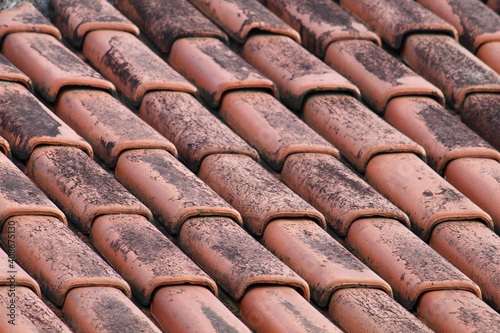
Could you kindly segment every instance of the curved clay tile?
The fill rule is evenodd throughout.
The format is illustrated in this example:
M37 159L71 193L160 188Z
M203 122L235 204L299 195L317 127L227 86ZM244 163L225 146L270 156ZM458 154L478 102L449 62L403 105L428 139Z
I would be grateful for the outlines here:
M17 225L15 224L14 220L8 219L2 229L3 236L6 240L5 253L4 250L0 250L0 290L3 290L3 287L10 287L13 285L17 287L25 287L30 290L40 298L42 297L39 285L32 277L23 270L15 260L16 255L15 250L15 243L16 229ZM15 277L13 280L12 277L13 271ZM28 295L27 291L25 294Z
M30 78L16 67L11 64L1 53L0 56L0 80L19 83L27 87L27 89L32 90L32 82Z
M476 56L498 73L500 73L500 61L497 54L500 54L500 41L496 42L491 42L484 44L477 49Z
M493 146L498 150L500 150L500 137L498 129L500 128L500 94L494 93L482 93L480 94L470 94L465 100L462 110L462 119L467 125L484 138Z

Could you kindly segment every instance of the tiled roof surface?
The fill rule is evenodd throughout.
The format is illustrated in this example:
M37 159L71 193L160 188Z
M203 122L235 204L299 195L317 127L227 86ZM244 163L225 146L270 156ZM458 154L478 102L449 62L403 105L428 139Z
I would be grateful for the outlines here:
M0 332L431 332L499 332L500 326L500 6L499 0L352 0L116 0L113 5L105 0L50 0L44 15L28 1L0 11L0 223Z

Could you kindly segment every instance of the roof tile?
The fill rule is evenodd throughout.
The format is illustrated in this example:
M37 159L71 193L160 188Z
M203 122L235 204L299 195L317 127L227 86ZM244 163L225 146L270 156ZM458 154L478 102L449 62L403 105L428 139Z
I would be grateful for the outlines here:
M136 35L140 33L139 28L133 24L108 2L105 0L51 0L51 5L54 11L54 23L68 40L76 47L81 47L86 34L92 31L103 30L126 31Z
M11 152L10 145L6 139L0 136L0 150L3 154L9 158L11 158Z
M371 219L361 219L352 224L346 239L347 244L357 256L362 258L372 269L391 285L397 300L408 309L412 309L421 295L432 290L457 289L471 291L481 298L481 291L478 286L400 223L394 220L369 218Z
M294 193L285 185L277 180L262 167L248 156L225 154L210 155L204 160L199 173L200 178L212 188L242 215L245 225L254 234L261 236L268 224L279 218L300 218L311 219L322 227L327 228L322 214L317 211Z
M259 0L273 12L290 25L301 34L302 44L311 52L321 58L323 58L328 47L331 43L340 40L354 40L356 39L369 40L380 46L381 42L380 37L344 10L335 2L328 0L303 1L299 0Z
M236 89L250 89L248 88L268 90L276 96L277 93L275 85L232 51L227 46L217 39L211 38L184 38L179 40L173 45L172 50L169 56L169 63L178 71L191 82L198 87L201 96L211 107L217 107L221 100L223 94Z
M498 150L500 150L500 136L498 130L500 127L500 94L472 94L466 97L462 110L462 120L471 128L478 133L484 138L493 146Z
M313 93L324 91L341 92L354 95L359 97L359 90L350 82L327 66L320 60L315 57L290 38L282 36L256 35L249 38L245 44L243 51L243 56L249 63L267 76L278 86L281 98L286 105L295 110L299 110L301 108L306 95Z
M174 145L135 115L126 107L106 92L91 90L74 90L62 91L56 102L55 107L57 114L68 124L79 132L95 149L96 154L103 160L108 167L114 167L119 156L124 150L145 148L164 149L177 157L177 151Z
M234 40L242 45L251 33L261 32L287 36L292 38L300 44L300 34L289 26L257 1L239 0L213 0L209 1L201 0L190 0L197 8L218 25Z
M16 66L30 77L36 90L49 102L54 102L61 88L69 86L88 86L110 91L114 91L114 86L67 49L63 44L52 36L43 34L31 33L17 33L8 35L4 40L2 51L5 56Z
M50 147L36 148L27 164L27 172L47 194L55 202L64 210L71 222L86 233L90 232L92 223L96 217L107 214L135 214L142 215L151 220L151 212L122 186L108 173L80 150L72 148Z
M39 283L45 295L57 306L61 307L64 303L66 295L70 289L79 288L87 286L104 286L116 288L124 292L127 296L131 296L130 288L126 282L92 250L86 245L67 227L58 220L52 217L32 216L23 216L19 215L9 219L7 223L11 222L15 224L16 230L16 257L21 264ZM3 245L7 245L7 237L5 233L2 238Z
M222 102L219 112L229 126L252 145L257 148L260 153L273 169L280 170L284 162L289 155L297 153L323 153L338 157L338 150L331 145L281 104L272 96L264 92L240 91L227 93Z
M491 42L484 44L477 49L476 56L498 73L500 73L500 62L498 59L498 54L500 54L500 42Z
M22 286L28 288L39 297L41 298L41 292L38 283L14 261L16 256L15 247L16 224L12 220L8 220L2 229L4 234L7 234L7 240L5 248L6 252L2 249L0 249L0 290L4 289L1 287L15 285L17 288ZM15 278L12 281L12 273L14 273ZM0 298L6 298L6 295L1 295ZM30 295L27 291L24 295ZM11 242L7 241L12 238Z
M303 116L308 125L333 144L340 149L341 153L353 164L358 171L364 173L367 165L371 158L378 154L385 153L410 152L415 154L425 160L426 154L423 148L395 129L356 99L351 96L325 93L312 96L307 99L303 108Z
M150 38L161 51L168 54L174 42L180 38L191 37L212 37L220 39L223 42L227 42L227 37L223 32L186 0L171 0L167 1L159 0L116 0L116 4L120 10L126 14L135 24L137 24L143 33Z
M175 285L190 284L204 286L216 294L217 287L214 281L196 265L178 248L145 218L139 215L125 214L118 215L105 215L97 217L93 225L91 235L92 243L100 252L130 284L134 294L142 304L148 305L154 292L164 285Z
M152 210L157 220L172 234L177 234L187 219L199 216L226 216L241 224L241 215L230 206L204 183L167 152L160 150L147 149L149 150L134 150L123 152L117 163L115 175L124 185Z
M195 261L201 267L211 276L236 300L240 300L251 285L286 285L298 289L305 298L309 300L310 292L307 283L283 263L274 256L230 219L222 217L192 217L185 222L179 234L179 244Z
M492 9L498 13L500 13L500 0L486 0L486 4Z
M412 223L412 231L424 240L428 240L434 227L443 222L457 220L479 220L489 227L493 228L491 217L474 204L467 198L453 187L413 154L387 154L375 156L367 166L366 177L367 181L381 193L403 210L409 216Z
M117 89L135 105L139 105L143 97L148 91L161 90L183 91L196 95L196 88L176 72L136 37L126 32L101 30L88 33L83 46L83 54L102 74L116 85Z
M32 90L32 84L31 79L22 72L16 67L11 64L4 56L0 54L0 80L5 81L15 82L24 85L28 89Z
M451 25L412 0L381 0L377 1L367 0L340 0L340 5L374 30L392 47L398 49L402 46L403 41L408 35L417 33L438 34L447 35L458 40L458 35L456 29Z
M406 96L423 95L436 99L439 103L444 104L444 97L442 92L436 87L418 75L413 71L390 55L381 48L371 42L354 40L355 41L341 41L331 44L326 53L325 62L337 71L346 77L359 87L363 95L363 99L378 113L383 113L389 102L392 98L400 96Z
M186 166L196 173L202 161L209 154L237 154L249 156L259 162L259 157L258 153L205 108L193 97L185 93L165 91L149 92L145 97L139 111L139 116L164 136L174 143L177 148L180 158Z

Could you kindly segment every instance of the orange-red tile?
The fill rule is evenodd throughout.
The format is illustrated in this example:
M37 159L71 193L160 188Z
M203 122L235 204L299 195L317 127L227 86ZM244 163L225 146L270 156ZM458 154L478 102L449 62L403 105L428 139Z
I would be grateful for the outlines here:
M275 95L277 94L275 85L268 79L247 63L235 53L227 46L219 40L214 38L182 38L175 42L170 53L168 60L171 66L179 72L191 82L198 87L201 96L211 107L217 107L221 101L223 94L233 90L242 89L247 89L266 90Z
M0 178L0 226L9 218L18 215L28 215L51 216L58 219L64 224L67 224L66 218L62 212L49 200L35 184L4 155L0 153L0 168L2 175Z
M486 302L490 303L493 308L500 311L500 265L500 254L498 250L500 247L500 237L479 222L463 221L465 222L449 222L438 225L433 232L430 239L430 245L445 258L458 268L478 284L482 291L483 297Z
M118 215L106 215L96 218L92 228L91 237L92 243L107 260L117 271L130 284L132 291L142 304L148 305L152 296L161 286L191 284L205 286L217 295L217 287L214 281L196 265L178 248L146 219L142 216L129 214L122 214Z
M479 220L489 227L493 228L491 217L442 178L427 165L413 154L385 154L375 156L368 165L366 173L366 180L381 193L405 212L409 217L412 223L412 230L425 241L428 239L434 227L440 223L456 220Z
M106 286L116 288L130 296L130 288L126 282L100 257L74 234L69 228L53 217L33 216L20 216L9 218L2 231L2 243L5 247L8 243L8 227L10 222L15 223L16 247L16 257L22 267L38 281L45 295L57 306L63 306L67 292L72 289L87 286Z
M338 150L329 143L270 95L263 92L238 91L228 93L224 98L220 107L220 113L230 127L260 152L264 159L273 169L280 170L285 160L290 154L303 153L323 153L338 157Z
M459 34L459 42L473 53L483 44L494 41L500 41L500 17L484 4L474 0L417 0L417 2L426 7L434 13L454 26L457 30Z
M11 151L9 142L4 138L0 136L0 150L3 154L9 158L11 158Z
M500 0L486 0L486 4L492 9L498 13L500 13Z
M93 156L92 147L81 137L73 130L56 116L32 94L22 86L18 84L4 83L0 88L0 132L5 139L11 143L13 153L19 158L24 160L29 158L35 148L43 145L75 147L81 149L91 156Z
M380 216L396 219L409 226L410 222L407 216L373 189L360 178L332 156L321 154L294 154L287 159L284 165L281 176L284 182L304 199L325 215L327 222L338 234L345 236L352 222L361 217Z
M79 332L100 333L125 332L148 332L157 333L161 332L147 316L130 300L118 289L103 286L101 287L92 287L76 288L69 291L66 301L62 309L65 317L74 329Z
M253 66L275 82L279 89L280 97L286 105L295 110L300 109L306 96L313 93L324 91L340 92L350 94L355 96L359 96L359 91L353 84L330 68L320 60L290 38L283 36L261 35L256 35L249 38L245 44L243 50L243 57Z
M311 297L320 307L327 307L331 297L337 290L355 288L380 289L392 297L392 291L390 285L367 267L323 230L312 221L304 220L276 219L269 224L263 236L262 243L275 255L307 281L311 289Z
M154 295L151 306L151 315L164 331L176 332L180 333L197 332L217 333L218 332L249 332L251 331L228 310L208 289L199 286L183 285L181 286L169 286L161 287Z
M241 215L228 204L170 154L162 150L135 150L123 152L118 160L114 176L152 210L157 220L172 234L177 234L186 220L192 217L203 216L226 216L241 224Z
M423 97L403 97L390 100L384 118L400 131L424 147L427 154L427 163L441 175L450 161L462 158L475 157L491 158L500 161L500 153L491 146L442 106L433 100Z
M25 287L16 287L15 292L15 298L12 297L12 292L9 287L2 287L0 289L0 315L3 321L0 327L0 333L52 332L57 333L68 333L72 332L33 291ZM13 299L16 303L11 303Z
M81 47L86 34L92 31L101 30L105 30L126 31L139 36L139 28L133 24L116 9L107 0L53 0L50 5L53 10L53 17L54 23L68 40L76 47Z
M418 308L418 317L434 331L439 333L443 332L473 332L496 333L500 324L500 315L489 307L473 294L465 291L449 290L442 290L425 293L419 301Z
M4 245L5 251L0 248L0 286L10 288L14 295L17 287L26 287L32 291L36 296L41 298L41 292L38 283L27 273L20 267L16 261L16 225L12 220L8 220L3 232L6 239L5 246Z
M498 54L500 54L500 40L495 42L490 42L479 47L476 53L476 57L477 57L498 73L500 73L500 61L498 58Z
M182 227L179 236L180 247L229 294L235 300L241 299L251 285L286 285L297 289L308 300L311 293L306 282L282 262L274 256L232 220L224 217L195 217L187 220Z
M312 96L306 100L303 110L303 117L307 124L341 151L341 154L353 164L359 172L364 173L366 166L372 157L378 154L385 153L410 152L415 154L425 160L426 154L423 148L395 129L356 99L351 96L325 93Z
M139 0L116 0L117 7L135 23L145 35L149 37L158 48L164 53L169 53L172 46L175 41L180 38L191 37L212 37L217 38L224 42L227 42L227 36L214 24L193 6L188 1L182 0L171 0L167 1L159 0L151 0L147 1Z
M31 78L34 88L48 101L53 103L56 99L57 95L62 88L70 86L85 86L114 91L114 86L70 51L59 41L51 35L32 33L17 33L11 34L4 38L2 50L3 54L16 66Z
M19 83L23 85L28 89L32 89L32 82L30 78L16 67L11 64L4 56L0 54L0 80Z
M33 4L27 1L21 1L11 8L9 9L0 11L0 20L1 24L0 29L0 39L3 39L7 35L11 33L22 32L34 32L42 34L49 34L61 40L61 34L58 29L51 24L49 20L42 15L35 7Z
M229 35L231 39L242 45L250 34L261 33L267 33L288 36L300 43L300 37L299 33L288 25L257 1L237 0L213 0L211 1L195 0L190 1L210 19L215 22Z
M341 41L333 43L329 46L325 56L325 62L330 65L334 69L346 77L359 87L365 101L379 113L383 113L387 105L392 98L400 96L410 96L421 95L431 97L444 105L444 97L442 92L436 87L418 75L402 63L381 48L369 41L357 40L351 41Z
M91 144L99 158L108 166L113 168L120 154L125 150L145 148L158 149L163 149L177 157L177 151L174 145L135 115L126 107L106 92L94 90L78 90L66 90L59 95L55 105L56 114L73 128Z
M341 289L335 292L332 297L329 304L329 315L337 324L347 332L397 333L402 332L433 332L408 311L382 291L377 289L355 288Z
M84 232L89 233L94 219L99 216L109 214L138 214L150 219L152 214L140 201L131 194L115 179L79 149L62 147L42 147L36 149L28 162L27 172L47 195L64 210L69 220Z
M328 0L318 0L305 2L300 0L263 0L262 2L272 11L296 30L300 32L302 43L307 49L319 57L323 58L327 48L331 43L340 40L350 40L357 39L370 40L381 47L381 42L380 37L351 15L344 10L335 2Z
M444 174L446 180L475 203L492 217L493 222L495 226L495 231L500 235L500 206L497 199L500 198L500 162L490 159L468 158L462 158L450 162L447 167Z
M437 35L427 35L417 34L407 37L401 56L404 60L411 68L441 89L445 96L448 104L455 108L461 108L468 94L486 92L500 92L500 75L495 72L466 49L450 37Z
M450 36L458 40L457 32L454 27L420 5L410 0L398 1L400 0L380 0L375 2L370 0L340 0L340 5L374 30L392 47L398 49L402 46L404 38L414 33L440 34Z
M259 157L258 153L205 108L193 97L186 93L163 91L149 92L145 97L139 111L140 117L173 143L177 148L180 160L195 173L198 169L200 164L207 155L221 153L247 155L259 162Z
M323 333L330 332L343 332L330 321L314 308L311 304L307 302L296 292L292 288L283 286L257 286L249 289L239 304L242 318L248 326L257 332L319 332Z
M174 70L137 38L128 32L101 30L88 33L83 44L83 54L103 75L116 85L117 89L135 105L139 105L145 94L149 91L162 90L181 91L196 94L196 88Z
M199 177L213 189L241 214L245 225L249 229L256 235L261 236L268 224L278 218L301 218L313 220L322 227L326 228L325 220L322 214L316 210L292 191L285 185L275 178L265 169L249 157L241 155L223 154L209 155L202 163L199 173Z
M432 290L457 289L471 291L481 298L481 291L477 285L416 236L399 222L394 220L375 218L369 219L360 219L353 223L346 239L347 246L370 267L392 286L397 300L408 309L412 309L420 296L424 293Z
M462 111L462 120L470 127L484 138L499 151L500 149L500 137L498 130L500 127L500 94L490 93L492 94L470 94L466 99Z

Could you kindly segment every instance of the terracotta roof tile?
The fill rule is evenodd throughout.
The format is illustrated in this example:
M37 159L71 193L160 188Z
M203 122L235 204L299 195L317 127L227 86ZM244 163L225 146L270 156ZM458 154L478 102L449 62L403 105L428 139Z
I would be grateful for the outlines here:
M174 42L180 38L191 37L212 37L217 38L224 42L227 42L227 36L216 26L193 6L185 0L172 0L168 1L158 0L117 0L116 4L120 10L126 14L134 23L138 25L142 32L152 40L163 53L169 53Z
M171 68L157 55L138 39L128 32L99 30L89 33L85 38L83 49L83 54L102 74L116 85L117 89L135 105L139 105L147 91L162 90L183 91L196 95L196 88Z
M54 23L68 40L76 47L81 47L85 37L90 31L103 30L126 31L136 35L140 33L139 28L130 22L126 17L113 7L110 3L105 0L51 0L51 5L53 9L53 17Z
M11 64L4 56L0 54L0 80L4 81L15 82L25 85L27 89L32 89L32 83L30 78L22 72L16 67Z
M299 153L321 153L339 157L338 150L331 145L281 104L272 96L264 92L240 91L227 93L222 102L219 112L227 124L236 132L244 138L262 154L264 159L274 170L280 170L288 155Z
M497 56L500 52L500 42L496 41L497 42L490 42L479 47L476 53L476 56L498 73L500 73L500 62Z
M6 139L0 136L0 150L3 154L9 158L11 158L11 152L10 145Z
M280 35L288 36L300 43L300 34L256 1L236 0L214 0L210 1L198 0L190 0L195 6L209 18L217 24L233 39L242 45L250 34L261 33L270 33Z
M340 5L374 30L392 47L398 49L402 46L403 39L414 33L440 34L447 35L457 39L458 35L454 27L417 3L412 0L381 0L374 2L370 0L340 0Z
M286 105L295 110L299 110L302 106L303 102L307 95L318 92L327 91L350 94L359 97L359 91L353 84L327 66L290 38L281 36L256 35L249 38L245 44L243 50L243 56L248 62L275 82L279 89L280 97Z
M106 92L93 90L83 90L71 89L61 93L55 104L55 111L64 121L79 132L94 148L97 155L108 167L114 167L119 156L125 150L146 148L163 149L177 157L177 151L174 145L141 120L122 104Z
M484 138L498 150L500 150L500 136L498 133L498 128L500 128L500 95L492 93L493 94L472 94L466 98L462 110L462 118L465 123Z
M38 298L41 298L41 292L38 283L14 261L16 253L15 252L15 234L16 224L11 220L7 220L9 221L3 229L7 236L7 241L6 252L2 249L0 249L0 290L5 289L2 287L11 287L12 285L26 287L32 291ZM25 291L24 295L30 296L31 294ZM16 278L12 279L12 273L14 273ZM8 240L11 235L11 240L10 245ZM2 295L3 299L7 298L6 295Z
M276 96L277 90L274 84L234 53L224 44L219 40L212 38L184 38L175 42L168 59L172 67L178 71L191 82L198 87L201 96L211 107L217 107L220 103L223 94L233 90L253 88L259 90L267 90Z
M486 0L486 3L487 5L498 13L500 13L500 1L498 0Z
M152 217L151 212L122 186L110 175L80 150L71 148L49 146L36 149L31 156L27 166L27 172L45 192L48 196L62 208L72 223L85 232L88 233L95 218L102 215L126 213L142 215L149 219Z
M323 58L328 47L331 43L340 40L352 40L359 39L372 41L380 46L381 42L380 37L344 10L335 2L328 0L318 0L305 2L298 0L259 0L273 12L286 22L292 26L295 30L300 32L302 43L308 50L321 58Z
M176 145L181 161L194 172L197 172L203 159L212 154L232 154L247 155L259 162L259 157L258 153L205 108L193 97L186 93L165 91L149 92L140 107L139 112L140 117Z

